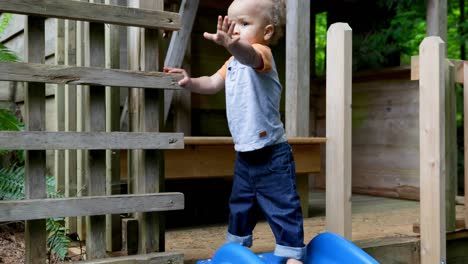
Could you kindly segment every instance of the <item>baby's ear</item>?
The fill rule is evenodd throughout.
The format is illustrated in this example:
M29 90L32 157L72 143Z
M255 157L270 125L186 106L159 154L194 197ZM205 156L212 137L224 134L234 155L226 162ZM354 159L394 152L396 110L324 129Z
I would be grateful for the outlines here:
M265 26L264 33L264 40L266 41L270 41L273 36L275 29L273 25L271 24L267 24L269 25Z

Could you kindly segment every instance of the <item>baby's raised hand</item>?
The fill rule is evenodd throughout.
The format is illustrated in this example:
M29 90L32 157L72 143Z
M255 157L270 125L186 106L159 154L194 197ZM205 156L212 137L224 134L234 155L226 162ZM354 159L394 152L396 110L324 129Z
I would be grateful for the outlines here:
M218 19L217 28L217 32L213 34L205 32L204 35L205 38L214 42L217 44L222 46L226 48L233 44L234 43L238 42L240 38L239 35L234 35L234 31L235 23L230 23L229 20L228 16L223 17L219 15Z

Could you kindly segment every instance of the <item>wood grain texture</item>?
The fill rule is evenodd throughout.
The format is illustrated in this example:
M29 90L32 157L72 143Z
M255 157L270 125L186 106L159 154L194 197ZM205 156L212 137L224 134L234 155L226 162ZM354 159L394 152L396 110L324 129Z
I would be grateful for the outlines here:
M93 85L112 86L127 87L129 86L141 88L170 89L183 89L176 83L183 77L179 75L157 72L148 72L108 69L96 67L84 67L57 65L49 65L28 63L6 62L0 62L0 80L9 81L21 81L58 84L81 85Z
M434 263L446 263L445 188L445 93L444 89L445 85L445 43L438 37L426 37L419 47L420 59L420 118L420 189L421 193L420 204L421 242L421 263L425 264Z
M468 62L462 60L446 59L451 62L450 63L454 65L455 71L455 82L461 84L463 84L465 79L464 74L464 64ZM419 60L419 56L412 56L411 59L411 80L419 80L420 76L420 72L419 74L420 69Z
M0 3L0 11L4 12L29 15L77 20L93 22L150 28L156 29L177 30L180 28L180 16L176 13L152 10L114 6L100 4L66 0L2 0Z
M17 149L36 150L71 149L103 150L108 149L179 149L184 147L183 138L183 134L179 133L145 133L137 132L133 133L125 132L110 132L108 133L102 132L6 132L0 132L0 144L3 149L13 150Z
M98 196L93 196L70 198L44 199L14 200L16 201L0 201L0 222L40 219L73 216L89 216L107 214L112 214L136 212L179 210L184 208L184 195L181 193L158 193L156 194L124 195Z
M351 160L352 129L351 118L352 86L352 52L351 48L352 44L352 31L348 24L344 23L335 23L330 26L327 35L327 49L326 74L333 77L326 80L327 93L326 98L326 136L327 140L326 147L326 229L341 235L351 240L351 173L352 169Z
M468 62L464 62L464 95L464 116L468 116ZM464 199L465 205L468 205L468 166L465 166L464 171ZM464 147L464 164L468 164L467 162L468 160L468 142L466 141L465 140ZM467 226L468 228L468 210L465 210L465 226ZM468 127L468 118L464 118L464 128ZM468 129L464 129L464 137L468 139Z
M180 253L174 252L160 252L162 253L140 254L141 255L127 256L110 258L102 259L97 259L92 261L88 261L80 262L78 263L87 264L184 264L184 255Z

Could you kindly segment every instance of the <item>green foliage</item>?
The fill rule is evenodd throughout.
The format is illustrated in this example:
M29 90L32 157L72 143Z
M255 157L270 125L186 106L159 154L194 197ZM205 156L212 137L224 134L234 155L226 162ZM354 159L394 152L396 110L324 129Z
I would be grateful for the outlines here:
M319 75L324 75L325 73L325 58L326 48L327 26L327 14L328 13L324 12L316 15L316 35L315 39L316 57L316 74Z
M0 61L18 61L19 59L17 55L6 47L6 46L1 43L0 44ZM2 34L10 21L12 17L12 15L7 13L3 15L3 16L0 23L0 35Z
M11 166L10 168L4 168L0 169L0 200L20 200L25 198L25 174L24 167ZM46 227L48 234L47 245L51 252L55 253L59 259L64 260L67 255L71 240L66 235L67 229L62 225L64 218L57 218L55 219L46 219ZM47 192L47 198L60 198L64 196L55 191L55 182L53 176L47 176L46 182Z

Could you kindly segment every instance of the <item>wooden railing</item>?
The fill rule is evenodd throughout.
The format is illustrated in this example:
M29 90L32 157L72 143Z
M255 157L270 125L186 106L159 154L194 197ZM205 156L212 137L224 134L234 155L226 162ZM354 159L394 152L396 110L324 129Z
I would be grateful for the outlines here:
M29 82L25 89L25 132L0 132L0 149L26 149L26 199L21 201L0 201L0 221L26 220L26 263L46 263L46 238L45 217L87 216L87 229L86 250L88 260L106 257L106 221L105 214L139 212L141 253L155 252L164 248L164 229L160 229L159 215L152 212L183 209L184 205L183 193L161 193L160 183L165 178L161 173L164 162L160 150L184 148L182 133L157 133L163 112L162 89L180 89L177 84L178 76L157 72L155 50L150 48L157 42L158 32L154 29L175 30L180 29L180 14L154 10L149 5L144 9L105 5L103 1L96 0L92 3L66 0L8 0L0 2L0 11L26 15L25 30L25 63L0 62L0 80ZM45 149L87 150L89 154L86 163L86 197L71 197L56 199L46 199L45 178ZM86 132L45 132L45 83L89 85L89 90L80 95L89 94L89 98L83 101L89 110L84 111ZM81 67L44 64L44 25L45 18L59 18L90 22L86 37L85 60L80 63L90 67ZM105 24L145 27L145 71L129 71L105 69ZM144 114L147 121L141 133L106 132L106 86L152 88L145 90ZM106 195L106 152L110 149L145 149L143 158L152 160L144 164L134 195ZM172 263L182 263L178 255Z

